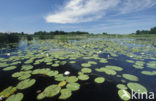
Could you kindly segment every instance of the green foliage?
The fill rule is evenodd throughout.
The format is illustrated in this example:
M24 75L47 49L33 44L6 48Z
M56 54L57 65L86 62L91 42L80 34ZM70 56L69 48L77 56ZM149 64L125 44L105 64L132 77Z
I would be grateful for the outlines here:
M105 80L106 79L102 77L98 77L93 80L97 83L103 83Z
M13 93L17 91L17 88L15 87L9 86L11 87L9 87L5 89L1 92L0 93L0 97L2 97L6 98L13 94Z
M131 81L138 81L139 80L138 77L135 76L130 74L122 74L123 78L124 78Z
M142 85L138 83L128 83L127 85L129 89L130 89L137 93L147 93L147 89Z
M6 99L6 101L22 101L22 100L24 96L22 93L19 93L15 94Z
M35 79L27 79L25 80L24 80L18 83L17 88L22 90L23 89L29 88L30 87L34 85L36 81Z
M72 91L75 91L80 89L80 84L76 83L68 83L66 87L68 89Z
M64 100L69 98L72 94L71 90L67 89L63 89L59 92L61 92L61 96L60 94L59 99L63 99Z

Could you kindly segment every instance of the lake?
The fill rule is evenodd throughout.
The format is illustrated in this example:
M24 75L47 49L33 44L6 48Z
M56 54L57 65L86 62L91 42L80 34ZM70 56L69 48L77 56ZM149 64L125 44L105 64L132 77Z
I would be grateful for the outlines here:
M92 38L74 39L53 39L43 40L35 39L31 41L22 40L18 43L14 43L0 44L0 99L10 101L74 101L116 101L129 100L131 101L140 99L138 97L139 94L148 94L148 96L144 95L141 100L149 100L153 98L151 94L156 94L156 44L156 38L142 37L143 38L127 37L90 37ZM137 93L134 99L132 97L132 91Z

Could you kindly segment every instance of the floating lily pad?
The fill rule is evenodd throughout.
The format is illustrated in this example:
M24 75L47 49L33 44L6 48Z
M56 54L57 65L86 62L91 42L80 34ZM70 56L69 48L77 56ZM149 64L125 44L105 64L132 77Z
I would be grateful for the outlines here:
M66 80L66 78L63 74L59 74L55 76L55 80L58 81L62 81Z
M59 67L59 64L55 63L56 64L52 64L53 67Z
M21 69L22 70L30 70L34 67L31 65L23 65Z
M80 84L76 83L71 83L67 84L66 88L72 91L75 91L80 89Z
M113 66L107 65L105 68L117 71L122 71L124 69L122 68L117 66Z
M123 78L124 78L131 81L138 81L139 80L138 77L135 76L130 74L122 74Z
M17 68L16 66L10 66L2 69L5 71L8 71L13 70Z
M138 83L128 83L127 85L129 89L130 89L137 93L147 93L147 89L142 85Z
M129 89L125 86L127 85L122 84L118 84L117 87L119 89L124 90Z
M99 72L104 72L109 75L116 75L116 71L115 71L111 69L109 69L102 67L103 68L95 69L95 70Z
M80 65L83 67L91 67L91 64L87 63L84 63Z
M77 62L75 61L70 61L69 63L73 64Z
M148 63L147 62L147 67L151 68L156 69L156 61L152 61Z
M62 81L58 84L58 86L62 87L66 85L66 81Z
M57 93L58 95L61 89L61 87L57 85L53 84L55 85L51 85L47 87L46 87L42 93L38 94L37 99L40 100L41 100L47 97L53 97L57 95Z
M126 90L122 90L124 89L118 91L118 93L119 97L123 100L126 101L131 99L131 97L130 93Z
M22 100L24 96L22 93L19 93L15 94L7 98L6 101L22 101Z
M17 91L17 88L15 87L9 86L11 87L9 87L5 89L1 92L0 93L0 97L2 97L6 98L13 94L13 93Z
M147 75L151 76L156 75L156 71L142 71L141 73L145 75Z
M67 89L63 89L59 92L61 92L61 96L60 94L59 99L63 99L64 100L69 98L72 94L71 90Z
M81 69L82 73L91 73L93 71L89 68L83 68Z
M24 80L18 83L17 88L20 89L25 89L30 87L34 85L36 81L35 79L28 79Z
M105 80L105 78L101 77L97 77L97 79L96 77L94 81L97 83L103 83Z
M89 78L89 76L84 74L80 75L78 77L79 80L88 80Z
M77 82L78 80L79 79L75 76L69 76L71 77L67 77L66 80L68 82L72 83L73 82Z

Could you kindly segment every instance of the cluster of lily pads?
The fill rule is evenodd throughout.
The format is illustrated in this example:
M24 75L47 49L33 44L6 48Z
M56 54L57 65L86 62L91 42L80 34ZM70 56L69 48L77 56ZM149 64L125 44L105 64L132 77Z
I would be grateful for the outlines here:
M102 74L109 76L110 78L114 76L118 77L122 82L119 84L117 84L118 92L119 97L123 100L129 100L131 95L127 90L132 90L135 92L147 92L147 88L137 82L140 78L132 73L123 73L124 67L117 66L112 64L110 66L110 60L116 60L119 56L123 55L130 59L122 61L131 65L132 69L139 70L139 73L146 76L155 76L156 74L156 67L156 49L149 47L129 47L125 45L133 42L130 41L121 43L116 41L99 39L97 40L83 40L79 42L63 42L59 40L55 40L50 40L38 41L38 44L34 46L33 42L29 42L33 45L31 45L23 50L19 50L16 52L11 52L8 57L7 54L8 53L2 54L7 56L6 58L0 58L0 69L6 72L13 71L15 72L11 76L19 81L15 87L11 86L7 88L0 92L0 99L6 99L6 101L20 101L24 98L24 94L20 92L26 89L35 86L36 81L33 77L34 75L39 77L42 76L47 77L52 79L56 82L44 88L36 97L36 99L41 100L47 98L51 98L58 95L58 99L62 99L65 100L71 97L74 91L80 90L82 85L78 81L89 81L90 75L94 74L98 74L94 79L94 81L97 85L102 84L106 81L109 82L105 76L99 74ZM72 68L75 64L79 66L79 68L77 71L77 75L70 75L69 72L67 76L59 71L60 66L64 66L67 64L71 66ZM146 59L151 59L151 62L145 62ZM41 65L41 64L45 66L41 68L36 68ZM141 70L147 68L154 70L153 71L149 70ZM125 94L129 95L126 97L121 97ZM100 56L104 54L107 56L102 57ZM80 60L84 62L79 63ZM99 64L103 66L99 67Z

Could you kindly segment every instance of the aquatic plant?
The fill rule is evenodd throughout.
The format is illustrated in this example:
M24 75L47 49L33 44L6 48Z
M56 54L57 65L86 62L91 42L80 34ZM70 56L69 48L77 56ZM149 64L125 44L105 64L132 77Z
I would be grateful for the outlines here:
M66 86L66 88L72 91L75 91L80 89L80 84L76 83L68 83Z
M98 64L94 61L88 61L89 64Z
M138 81L140 79L134 75L128 74L122 74L122 77L128 80L133 81Z
M23 65L21 69L22 70L30 70L34 67L31 65Z
M66 78L63 74L59 74L55 76L55 80L58 81L62 81L66 80Z
M52 64L53 67L59 67L59 64L55 63L56 64Z
M156 71L142 71L141 73L145 75L147 75L151 76L156 75Z
M60 94L59 99L63 99L64 100L69 98L69 96L70 98L72 94L71 90L67 89L63 89L59 92L61 92L61 96Z
M83 73L91 73L92 71L92 69L88 68L82 68L81 71Z
M131 99L131 97L130 93L126 90L122 89L123 90L119 90L118 93L119 96L122 100L127 101Z
M95 69L95 70L99 72L104 72L109 75L116 75L116 71L115 71L111 69L109 69L102 67L103 68Z
M65 81L61 81L58 85L58 86L62 87L66 85L67 82Z
M106 80L105 79L104 77L98 77L93 80L97 83L102 83Z
M123 69L123 68L116 66L107 65L105 68L117 71L122 71Z
M35 79L27 79L25 80L24 80L18 83L17 88L22 90L23 89L29 88L30 87L34 85L36 81Z
M8 71L13 70L17 68L16 66L10 66L2 69L5 71Z
M70 83L77 82L78 80L79 79L75 76L68 76L70 77L66 77L66 81Z
M19 93L12 95L5 100L7 101L22 101L23 97L24 97L23 93Z
M18 88L11 86L9 86L9 87L0 92L0 97L5 98L9 97L11 95L18 90L16 89Z
M116 88L117 87L119 89L124 90L129 89L125 86L127 85L121 84L117 84Z
M70 61L69 63L73 64L77 62L75 61Z
M81 66L84 67L91 67L91 64L87 63L82 63Z
M131 82L127 84L128 88L132 90L137 93L147 93L147 89L142 85L138 83L131 83Z
M78 76L78 79L81 80L88 80L89 78L89 76L84 74L82 74Z
M147 63L147 67L151 68L156 69L156 61L152 61Z
M55 84L54 84L52 85L51 85L45 88L43 92L38 95L37 98L39 100L44 99L46 97L53 97L57 95L57 93L58 95L61 89L61 87Z

